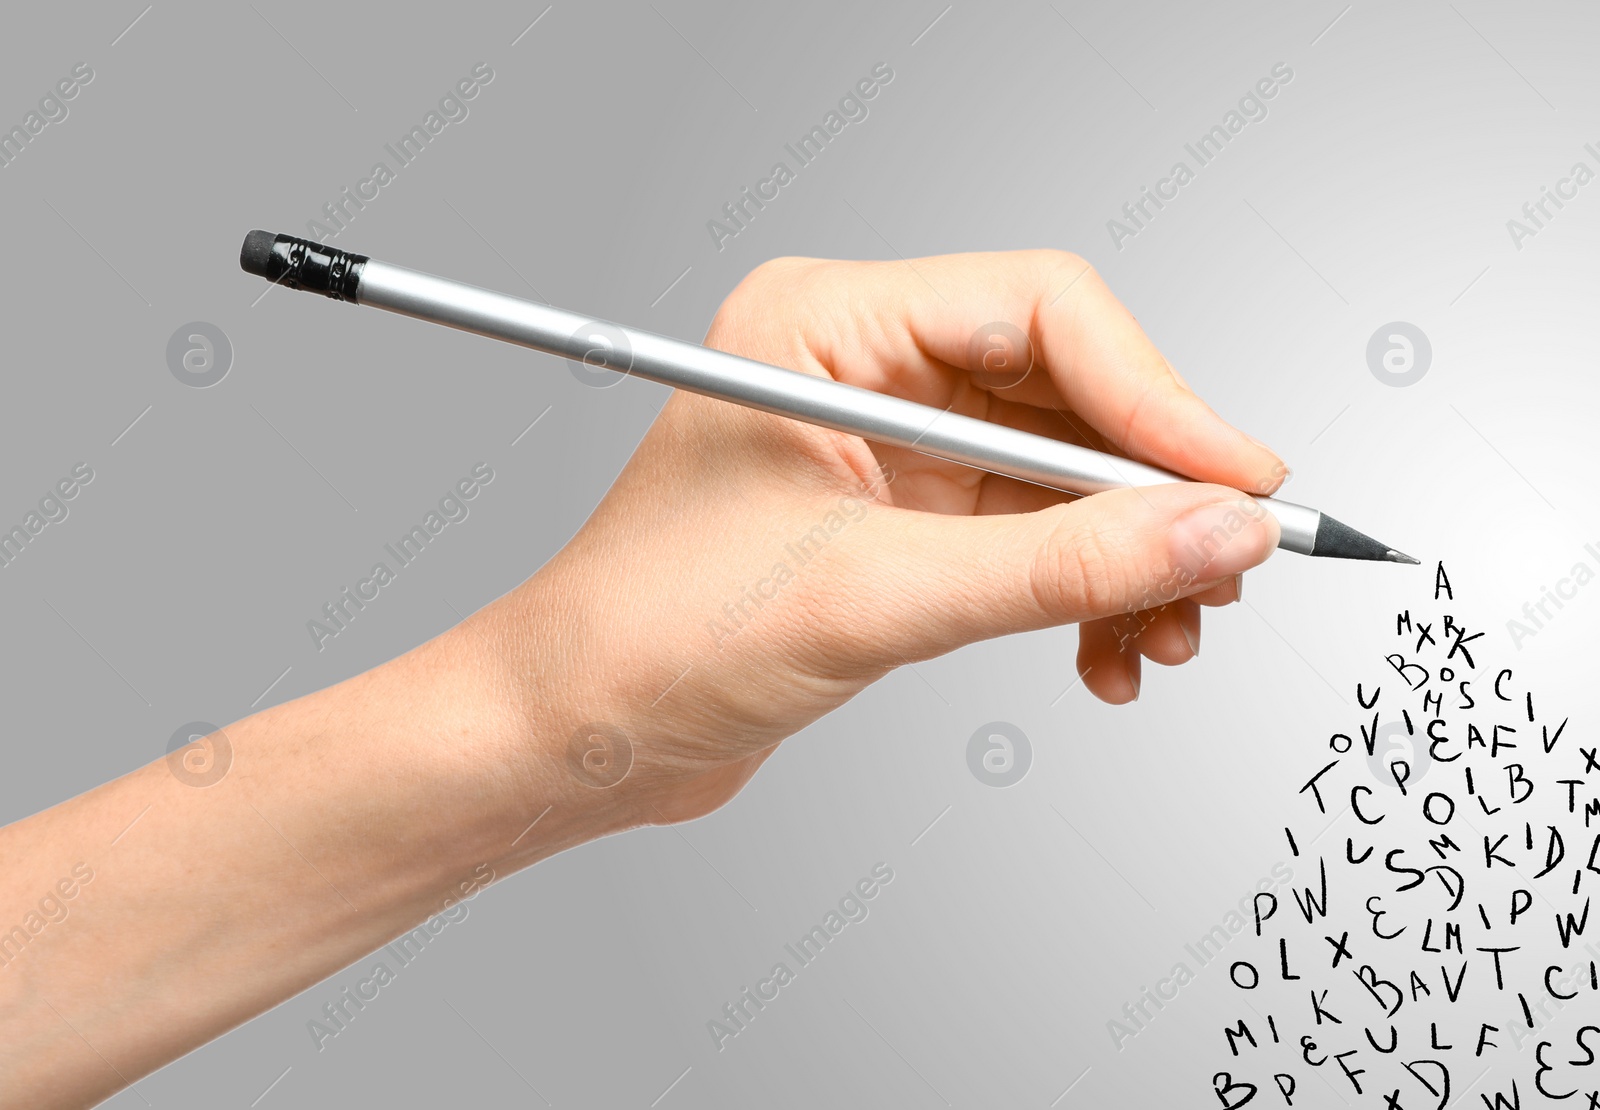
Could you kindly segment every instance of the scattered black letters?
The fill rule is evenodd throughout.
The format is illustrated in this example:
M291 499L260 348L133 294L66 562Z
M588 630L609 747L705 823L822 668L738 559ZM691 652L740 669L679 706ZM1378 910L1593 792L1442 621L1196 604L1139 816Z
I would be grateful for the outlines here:
M1442 562L1435 570L1431 605L1396 613L1366 682L1357 684L1348 730L1334 733L1309 768L1298 799L1301 816L1284 834L1300 877L1287 898L1260 894L1226 986L1231 1006L1217 1035L1218 1063L1210 1087L1225 1110L1327 1102L1326 1087L1348 1106L1400 1110L1437 1110L1480 1103L1489 1110L1513 1110L1561 1101L1574 1110L1600 1110L1600 910L1591 911L1600 881L1600 741L1541 700L1528 675L1495 659L1496 642L1465 622Z

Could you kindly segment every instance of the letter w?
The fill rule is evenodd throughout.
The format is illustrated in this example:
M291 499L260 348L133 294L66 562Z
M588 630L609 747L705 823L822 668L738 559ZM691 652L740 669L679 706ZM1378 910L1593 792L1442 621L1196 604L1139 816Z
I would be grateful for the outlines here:
M1326 917L1328 898L1325 859L1319 859L1320 883L1321 896L1319 902L1309 887L1305 887L1303 898L1300 891L1290 889L1292 894L1308 924L1314 921L1314 910L1316 917Z

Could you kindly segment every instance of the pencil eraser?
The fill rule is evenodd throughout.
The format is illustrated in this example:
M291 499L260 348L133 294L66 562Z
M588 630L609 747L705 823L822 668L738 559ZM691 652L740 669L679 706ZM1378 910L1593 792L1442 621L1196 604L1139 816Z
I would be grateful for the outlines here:
M258 276L269 277L268 266L277 237L273 233L261 230L253 230L245 236L240 255L240 265L244 271Z

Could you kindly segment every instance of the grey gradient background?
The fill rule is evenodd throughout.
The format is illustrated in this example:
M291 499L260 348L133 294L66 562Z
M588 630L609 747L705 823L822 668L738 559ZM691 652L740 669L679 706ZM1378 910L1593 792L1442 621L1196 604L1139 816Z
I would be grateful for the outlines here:
M1578 4L963 3L350 6L256 3L9 7L0 120L18 122L79 61L96 77L0 176L7 282L0 516L8 528L79 461L97 477L0 577L7 719L0 820L15 820L160 756L185 721L226 722L365 670L439 632L529 575L582 524L667 396L645 381L586 388L559 360L262 286L234 261L247 229L302 230L478 62L496 74L454 123L334 240L339 246L674 335L699 339L721 299L750 267L779 254L883 259L979 249L1061 246L1089 257L1196 389L1296 468L1288 491L1452 571L1464 611L1575 720L1592 719L1594 588L1516 650L1503 625L1600 537L1592 471L1598 182L1518 249L1505 225L1600 138L1594 7ZM367 959L121 1093L110 1105L982 1106L1216 1105L1207 1087L1232 1010L1213 971L1119 1053L1105 1025L1285 854L1279 829L1308 817L1296 794L1335 728L1350 727L1353 684L1379 676L1395 609L1429 598L1427 569L1314 564L1286 555L1251 575L1244 605L1209 617L1201 659L1173 673L1149 666L1140 704L1107 709L1072 686L1072 630L1009 638L898 672L787 744L736 802L704 821L590 843L495 886L320 1053L305 1027ZM305 624L480 460L498 477L413 568L320 653ZM705 1025L880 860L896 874L870 910L721 1052ZM721 252L704 225L880 61L896 74L857 122ZM1296 74L1252 125L1139 235L1115 249L1105 225L1278 62ZM1033 765L1021 784L994 790L968 771L967 737L989 721L1012 722L1032 740ZM1410 321L1431 339L1432 366L1415 386L1391 388L1368 370L1367 340L1388 321ZM168 338L190 320L222 328L235 359L220 385L191 389L167 368ZM1341 1105L1330 1091L1306 1089L1296 1105Z

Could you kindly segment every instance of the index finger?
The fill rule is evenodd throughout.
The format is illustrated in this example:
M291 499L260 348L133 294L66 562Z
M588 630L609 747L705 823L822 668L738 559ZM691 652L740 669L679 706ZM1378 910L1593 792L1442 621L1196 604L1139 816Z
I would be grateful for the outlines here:
M1275 491L1289 471L1274 452L1224 420L1187 386L1094 269L1078 256L1051 250L942 256L910 261L895 280L900 311L911 341L935 359L968 370L983 387L982 344L973 345L974 332L996 321L1008 321L1026 336L1044 380L1024 380L999 394L1028 404L1049 405L1053 396L1127 456L1196 479L1263 495Z

